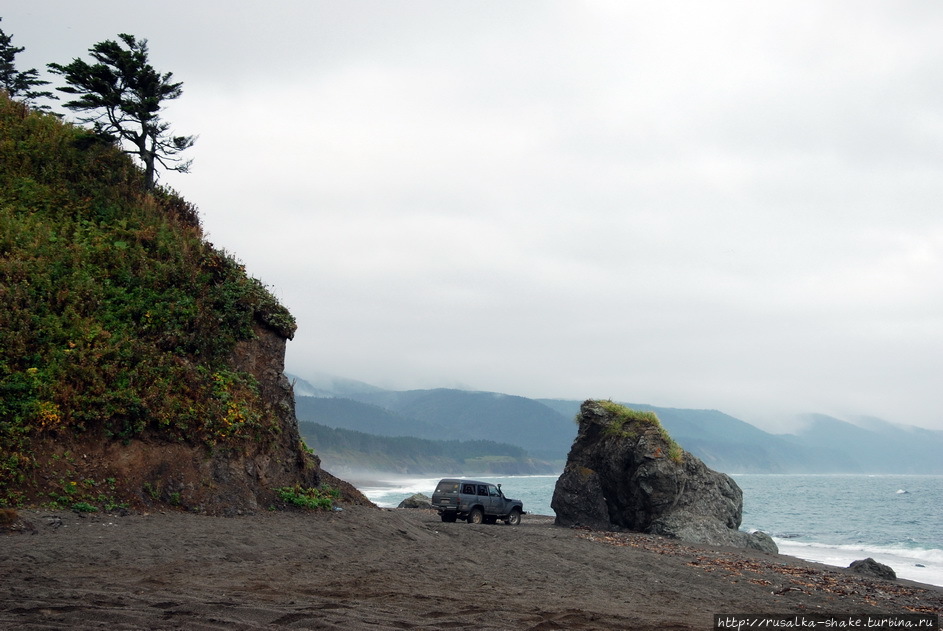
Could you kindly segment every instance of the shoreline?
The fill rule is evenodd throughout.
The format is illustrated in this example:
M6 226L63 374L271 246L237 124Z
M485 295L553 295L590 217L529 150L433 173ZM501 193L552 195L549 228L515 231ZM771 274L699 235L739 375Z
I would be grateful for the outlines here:
M943 555L943 550L922 548L897 550L879 546L831 544L819 541L798 541L774 536L774 540L784 554L806 561L844 569L853 561L870 557L894 569L898 577L926 584L943 587L943 558L936 558ZM430 475L389 474L361 471L353 484L373 501L383 508L395 508L401 500L416 492L431 493L420 483L448 476ZM517 476L505 475L487 475L477 476L485 480L515 478L554 478L554 474ZM821 476L826 474L755 474L775 476L782 475ZM462 477L473 478L477 477L470 474ZM395 496L384 501L384 496ZM874 477L867 474L860 474L864 477ZM529 504L525 499L525 511ZM902 475L893 477L914 477Z
M892 568L899 578L943 588L943 569L936 563L918 556L907 557L883 550L870 550L865 546L858 548L845 547L815 542L796 544L786 540L774 539L780 549L781 554L830 567L847 568L851 562L869 557ZM808 550L808 554L803 553Z

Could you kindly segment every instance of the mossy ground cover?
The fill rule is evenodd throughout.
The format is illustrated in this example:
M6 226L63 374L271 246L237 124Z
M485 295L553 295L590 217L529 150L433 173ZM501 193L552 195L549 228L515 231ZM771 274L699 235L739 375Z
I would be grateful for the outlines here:
M0 93L0 505L20 503L40 463L30 447L37 436L66 438L76 433L101 435L104 440L127 440L145 434L163 439L210 446L246 440L264 441L279 429L264 413L254 377L231 370L227 361L237 342L253 338L253 326L260 322L291 338L295 320L259 281L248 276L239 261L204 240L196 209L171 191L143 192L141 170L115 146L88 132L41 113L32 112Z

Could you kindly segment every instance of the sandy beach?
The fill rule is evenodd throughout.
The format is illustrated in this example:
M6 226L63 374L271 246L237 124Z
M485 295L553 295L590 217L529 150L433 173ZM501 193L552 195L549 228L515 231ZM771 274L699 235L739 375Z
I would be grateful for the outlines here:
M347 505L335 512L269 512L230 518L200 516L179 512L119 515L45 510L19 511L27 531L0 534L0 619L1 629L580 629L712 629L714 614L751 613L906 614L943 612L943 588L874 579L780 555L690 545L646 535L555 528L551 517L526 515L521 526L446 524L433 511L386 509Z

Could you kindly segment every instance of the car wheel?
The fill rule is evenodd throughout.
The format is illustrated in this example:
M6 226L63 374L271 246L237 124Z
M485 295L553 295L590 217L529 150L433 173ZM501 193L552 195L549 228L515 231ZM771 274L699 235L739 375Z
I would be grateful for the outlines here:
M519 525L521 522L521 514L519 510L513 509L505 521L506 525Z
M481 524L484 518L483 511L479 508L474 508L469 514L467 520L468 524Z

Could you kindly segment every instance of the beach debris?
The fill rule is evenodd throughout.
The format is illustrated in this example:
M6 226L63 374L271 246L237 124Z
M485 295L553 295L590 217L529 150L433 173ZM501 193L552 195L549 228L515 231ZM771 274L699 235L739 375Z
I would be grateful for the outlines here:
M9 508L0 508L0 533L15 533L26 534L24 533L36 534L36 527L29 521L23 519L15 509Z
M904 585L873 582L873 576L863 574L858 576L842 571L764 558L752 558L727 549L704 549L662 537L636 533L589 531L578 531L575 536L592 542L620 547L629 547L656 554L689 558L686 565L707 573L722 576L733 583L744 579L751 584L772 589L770 593L781 596L791 593L800 593L808 596L825 593L840 599L854 596L861 598L875 606L880 606L891 598L907 599L911 603L904 608L913 613L941 614L943 610L926 603L924 590Z

